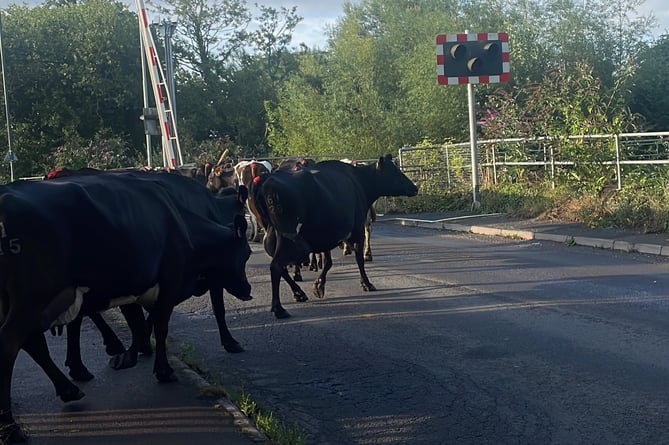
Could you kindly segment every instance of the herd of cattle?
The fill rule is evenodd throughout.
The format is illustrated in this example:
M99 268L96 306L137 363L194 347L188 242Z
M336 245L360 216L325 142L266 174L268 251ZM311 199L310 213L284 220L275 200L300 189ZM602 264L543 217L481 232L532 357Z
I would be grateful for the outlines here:
M364 291L375 290L364 269L365 230L374 201L382 196L415 196L418 190L387 155L366 166L339 161L288 161L277 167L258 161L243 162L233 166L221 162L184 172L69 170L54 170L42 181L17 181L0 187L0 443L25 442L28 437L12 416L10 395L13 369L19 350L23 349L45 371L63 402L81 399L85 395L53 362L43 333L67 328L67 364L72 380L87 380L93 377L82 362L79 346L81 318L88 315L103 333L107 353L113 356L110 365L118 369L134 366L138 353L151 353L150 334L155 336L154 374L159 381L168 382L177 378L167 359L166 343L169 320L174 307L191 296L209 293L222 344L229 353L243 351L226 326L223 290L242 300L251 300L251 287L244 272L251 253L247 236L247 215L249 211L264 231L263 243L270 260L272 299L271 310L278 319L290 316L278 298L281 277L289 284L298 302L308 298L288 271L289 266L299 267L315 254L322 259L322 267L314 285L315 296L324 297L327 271L332 267L331 250L344 242L352 246ZM119 306L133 335L127 351L100 315L100 311Z

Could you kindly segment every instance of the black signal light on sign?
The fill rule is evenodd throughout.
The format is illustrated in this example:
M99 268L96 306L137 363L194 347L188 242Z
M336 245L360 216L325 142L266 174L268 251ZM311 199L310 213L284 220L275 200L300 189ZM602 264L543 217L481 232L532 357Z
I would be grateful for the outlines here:
M477 34L458 34L437 36L437 46L438 82L444 84L481 83L503 82L509 80L508 36L504 33L479 33Z

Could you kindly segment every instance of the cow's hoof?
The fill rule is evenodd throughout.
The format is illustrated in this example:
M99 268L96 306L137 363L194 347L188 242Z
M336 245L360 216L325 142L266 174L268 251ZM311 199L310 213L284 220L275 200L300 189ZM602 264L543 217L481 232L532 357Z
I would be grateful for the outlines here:
M303 292L295 292L294 295L295 301L298 302L304 302L308 301L308 296Z
M173 369L169 368L169 369L162 370L155 373L155 375L157 379L160 383L171 383L177 381L178 379L175 372L174 373Z
M237 353L244 352L244 349L238 342L234 341L234 342L226 344L223 345L225 350L230 353Z
M118 339L114 339L109 341L109 345L107 342L104 343L106 347L105 350L107 354L108 355L113 357L114 356L124 353L126 350L124 346Z
M110 358L109 363L110 367L117 370L130 368L135 366L137 363L137 354L127 351L122 354L120 354Z
M24 443L28 441L28 436L20 427L16 422L13 422L8 424L0 426L0 444Z
M375 291L377 290L374 285L373 285L370 283L361 283L361 287L362 287L364 291Z
M282 319L289 318L290 316L290 314L282 307L278 309L272 309L272 311L277 319Z
M70 368L69 374L71 378L75 381L84 382L92 380L94 377L94 375L88 371L86 367L82 367L80 368Z
M318 286L314 286L314 287L313 291L315 296L320 299L324 298L325 294L325 292L324 288Z
M364 261L367 262L372 262L372 255L365 255L364 257Z
M61 399L61 401L65 403L82 399L86 395L76 386L72 384L65 387L67 388L62 388L57 392L57 396Z

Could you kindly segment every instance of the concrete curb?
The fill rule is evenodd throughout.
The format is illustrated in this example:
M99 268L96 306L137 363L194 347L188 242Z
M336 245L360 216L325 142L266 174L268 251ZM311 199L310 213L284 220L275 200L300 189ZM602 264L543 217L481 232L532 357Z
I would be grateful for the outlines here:
M443 221L433 221L413 219L393 218L378 221L398 224L408 226L432 229L472 233L481 235L496 236L526 240L538 240L585 246L589 247L664 256L669 256L669 245L663 245L643 243L632 243L627 241L590 237L576 236L561 234L552 234L529 230L505 229L492 226L479 226L454 223L447 223Z
M215 403L215 407L226 410L233 418L233 424L240 428L240 432L254 442L262 445L266 444L270 444L268 437L258 429L248 416L247 416L231 401L225 397L219 397ZM204 379L196 372L175 356L171 355L169 358L170 364L180 375L183 378L187 380L197 388L201 393L215 387Z

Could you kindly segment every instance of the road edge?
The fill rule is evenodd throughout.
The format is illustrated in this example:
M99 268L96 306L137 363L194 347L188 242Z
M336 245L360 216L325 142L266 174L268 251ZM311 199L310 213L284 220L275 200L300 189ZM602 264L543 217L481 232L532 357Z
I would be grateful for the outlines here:
M269 438L262 432L258 429L251 419L247 416L229 399L221 396L215 400L215 407L227 411L233 418L233 424L239 428L241 433L257 444L266 445L270 444ZM176 356L172 355L169 358L171 366L186 380L194 386L201 392L205 392L210 389L215 387Z
M631 253L638 253L662 256L669 256L669 245L642 243L633 243L622 240L615 240L591 237L578 236L566 234L550 234L532 230L510 229L488 226L479 226L454 223L446 223L442 221L430 221L396 217L391 219L379 220L378 222L398 224L405 226L460 232L466 232L479 235L498 236L526 240L536 240L556 242L572 245L578 245L596 248L615 250Z

